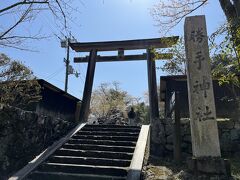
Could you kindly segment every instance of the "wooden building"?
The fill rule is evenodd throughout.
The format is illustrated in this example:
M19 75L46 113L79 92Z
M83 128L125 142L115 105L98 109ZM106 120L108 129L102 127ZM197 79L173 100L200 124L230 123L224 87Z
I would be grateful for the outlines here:
M42 99L31 107L31 110L36 112L39 116L50 116L53 118L58 118L66 120L75 120L76 113L79 105L81 101L77 98L46 81L42 79L39 79L38 82L40 84L41 88L41 93Z
M172 97L175 92L179 92L179 106L180 114L182 118L188 118L189 116L188 101L188 96L187 77L184 75L175 75L173 76L164 76L160 77L160 101L165 103L165 117L169 117L171 116L172 108ZM237 104L235 96L238 95L236 96L240 97L240 88L234 87L235 89L235 95L234 94L232 90L232 85L224 85L220 86L217 80L213 80L213 85L215 100L217 118L228 118L235 117L237 112L240 110L238 109L237 108Z

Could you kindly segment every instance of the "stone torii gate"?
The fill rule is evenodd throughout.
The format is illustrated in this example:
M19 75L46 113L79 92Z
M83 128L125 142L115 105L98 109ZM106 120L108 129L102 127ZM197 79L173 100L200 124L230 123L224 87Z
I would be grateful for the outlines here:
M94 42L88 42L84 43L78 42L74 43L70 43L70 47L77 52L90 52L89 56L83 57L75 57L74 60L75 63L88 63L87 71L84 89L82 101L79 118L81 123L87 121L89 113L91 96L93 84L95 69L96 62L111 62L126 61L147 60L148 78L149 97L150 111L150 122L152 123L154 120L159 118L159 113L156 76L156 71L154 58L154 54L150 53L152 48L168 48L172 46L177 43L179 36L172 36L174 37L169 37L150 39L131 40L121 41ZM124 50L138 50L141 49L146 49L146 53L135 55L124 55ZM98 51L118 51L118 56L97 56ZM168 59L172 58L172 54L166 53L164 54L158 54L157 57L159 59Z

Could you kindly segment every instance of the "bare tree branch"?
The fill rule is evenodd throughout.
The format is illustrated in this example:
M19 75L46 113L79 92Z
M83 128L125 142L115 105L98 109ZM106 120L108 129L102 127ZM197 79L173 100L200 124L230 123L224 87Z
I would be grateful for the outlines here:
M55 0L59 8L60 9L64 19L64 25L66 29L67 24L66 20L66 16L58 0Z
M9 45L5 47L16 47L16 44L19 46L23 45L22 41L31 39L34 40L39 40L46 37L36 36L32 36L30 32L36 31L28 29L28 32L25 31L21 33L19 33L18 29L28 24L34 23L34 21L40 13L44 10L50 10L47 12L49 16L50 15L54 22L54 26L55 26L58 32L62 34L61 36L69 36L70 33L68 21L73 22L70 15L77 7L71 7L71 0L17 0L20 1L7 6L0 9L0 18L9 18L8 22L0 25L0 45L4 47L4 44ZM26 49L21 47L16 49Z
M37 50L33 50L28 48L23 48L25 47L11 45L5 44L0 44L0 46L2 46L16 49L24 51L35 52L39 52Z
M2 12L7 11L21 5L37 4L48 4L49 3L48 0L44 1L29 1L25 0L21 2L18 2L2 9L0 9L0 13L4 13Z
M167 1L161 1L152 8L151 13L161 30L159 31L166 33L171 29L180 23L182 19L196 10L203 6L207 4L208 0L186 0L182 1L176 0L169 0Z
M30 5L27 9L22 15L18 21L6 31L2 34L0 35L0 39L1 39L12 30L22 22L27 16L30 11L32 4L30 4Z
M2 40L13 39L30 39L39 40L44 38L48 38L50 36L40 36L42 37L34 36L19 36L15 35L13 36L3 37Z

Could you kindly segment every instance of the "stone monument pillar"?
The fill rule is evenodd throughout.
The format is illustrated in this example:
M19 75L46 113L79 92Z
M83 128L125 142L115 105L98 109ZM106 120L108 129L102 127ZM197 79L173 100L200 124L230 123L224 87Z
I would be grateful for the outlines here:
M217 124L212 79L211 74L211 70L209 53L208 40L206 26L205 16L194 16L192 17L187 17L185 21L184 30L185 46L187 61L187 68L188 90L189 105L190 119L192 142L193 158L189 162L189 168L192 170L205 173L222 174L228 175L226 163L221 157Z

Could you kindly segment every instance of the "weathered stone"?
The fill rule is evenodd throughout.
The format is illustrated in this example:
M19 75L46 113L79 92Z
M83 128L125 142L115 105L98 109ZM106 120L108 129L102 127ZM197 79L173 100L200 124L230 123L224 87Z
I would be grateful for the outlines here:
M151 125L151 134L152 142L162 144L163 142L164 141L165 141L164 135L165 135L164 127L160 120L155 120Z
M183 125L187 124L187 126L190 122L190 119L188 118L182 118L181 121L182 126Z
M172 133L171 135L167 136L166 140L167 138L166 142L169 144L172 144L173 142L173 134Z
M165 130L166 136L168 136L172 134L173 134L173 124L169 122L165 125Z
M232 130L228 129L233 125L233 121L230 121L224 122L224 126L220 125L223 121L218 121L220 124L218 127L219 131L220 141L221 146L221 150L224 154L229 153L234 153L238 151L240 151L240 142L239 144L240 139L232 138L235 140L231 140L231 136L230 131ZM181 130L182 144L183 142L182 149L182 153L186 153L191 154L192 152L191 144L190 125L189 120L186 120L185 118L184 123L181 124ZM172 134L173 136L172 127L172 123L170 119L166 120L168 121L164 121L163 125L166 131L165 130L165 134L162 134L158 137L165 138L165 140L161 141L164 142L163 144L159 144L156 146L156 150L158 149L157 146L165 146L165 141L168 144L172 144ZM170 153L170 155L172 151L166 148L164 149L167 149L167 153ZM237 129L235 127L235 125L233 129ZM225 128L227 125L227 129ZM235 133L234 133L235 135L237 134ZM168 130L168 134L167 132Z
M234 157L239 158L240 156L240 151L234 153Z
M4 106L0 111L0 128L3 130L0 130L0 179L6 179L3 177L22 167L30 161L35 156L42 150L52 143L52 142L61 137L69 130L74 127L74 124L57 118L55 119L47 117L44 117L44 122L39 124L39 119L37 114L29 111L24 111L18 108Z
M222 134L220 139L221 149L225 152L230 152L232 148L231 144L231 140L230 133L226 132Z
M183 137L183 141L190 143L191 143L191 136L189 135L187 135Z
M192 154L191 153L183 152L182 152L182 154L181 154L184 160L185 159L186 159L192 156Z
M181 128L182 128L181 134L184 136L185 135L191 135L190 127L190 123L186 123L188 124L184 124Z
M236 129L240 129L240 119L235 121L235 124L234 128Z
M147 168L144 173L144 178L142 179L149 180L168 180L173 179L173 172L169 169L164 166L154 166L150 165L148 166L147 167Z
M175 179L187 179L188 180L193 179L192 175L189 173L185 171L181 170L176 176L175 174Z
M185 151L188 153L192 154L192 146L188 146Z
M152 122L151 127L150 133L151 133L150 153L152 155L158 156L162 156L164 153L164 147L166 142L165 133L164 127L162 121L159 120L159 119Z
M230 164L228 160L225 160L221 158L203 157L205 158L189 158L188 161L187 160L189 170L193 172L195 174L199 174L203 173L207 174L224 175L228 177L232 176L231 175Z
M182 143L181 146L182 148L186 148L190 145L186 143Z
M90 116L87 123L90 124L110 124L121 125L125 125L129 124L128 119L125 118L123 112L120 110L116 108L114 108L108 112L106 116L101 117L97 118L93 116ZM134 124L136 123L134 120Z
M229 129L233 129L235 124L236 123L232 120L226 120L222 121L218 121L218 125L219 129L228 130Z
M165 145L167 146L165 146L168 151L173 151L173 145L167 144Z
M189 102L190 119L192 140L193 152L194 157L221 157L217 123L216 118L216 114L214 98L209 54L208 41L206 26L205 16L195 16L193 17L187 17L185 21L184 31L185 37L185 46L187 61L188 94Z
M230 131L230 136L232 141L234 141L240 139L240 129L234 129Z
M155 143L151 143L150 150L153 154L154 153L155 154L150 156L153 156L160 157L164 156L165 152L165 145Z
M162 130L160 133L159 131L159 138L160 144L165 144L166 142L165 134Z

